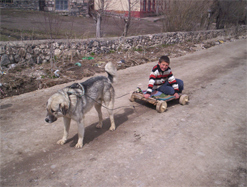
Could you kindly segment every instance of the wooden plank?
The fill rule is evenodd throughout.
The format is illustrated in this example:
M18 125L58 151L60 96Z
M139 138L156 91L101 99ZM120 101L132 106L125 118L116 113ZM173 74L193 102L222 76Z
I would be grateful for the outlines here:
M134 98L149 102L150 103L156 105L157 104L157 100L153 98L144 98L143 94L139 93L133 93Z

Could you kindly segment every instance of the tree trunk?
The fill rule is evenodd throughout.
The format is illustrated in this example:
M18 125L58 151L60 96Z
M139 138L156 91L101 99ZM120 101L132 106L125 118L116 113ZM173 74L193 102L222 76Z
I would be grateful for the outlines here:
M125 25L124 23L124 29L123 36L125 36L126 37L128 32L131 20L131 4L130 0L128 0L129 8L128 13L128 17L125 19L124 17L124 21Z
M96 20L97 18L96 23L96 38L100 38L101 36L101 22L102 18L100 13L98 11L97 13L97 17Z

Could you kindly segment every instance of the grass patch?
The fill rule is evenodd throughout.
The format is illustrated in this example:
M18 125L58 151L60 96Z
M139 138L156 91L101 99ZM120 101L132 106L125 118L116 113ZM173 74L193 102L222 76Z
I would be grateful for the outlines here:
M145 50L141 48L137 48L133 47L132 50L134 51L141 52Z
M13 37L0 34L0 41L14 41L17 39Z

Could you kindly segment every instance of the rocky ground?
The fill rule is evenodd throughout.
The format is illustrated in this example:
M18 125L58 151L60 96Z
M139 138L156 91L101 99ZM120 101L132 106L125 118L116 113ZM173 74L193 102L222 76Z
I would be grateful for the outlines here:
M110 123L107 110L103 108L103 129L94 128L98 122L97 112L93 109L85 115L85 135L83 148L77 149L73 147L78 138L76 122L72 121L69 138L64 146L55 144L63 135L63 125L62 118L51 124L45 123L46 109L46 103L49 97L58 90L73 83L71 82L11 97L4 98L0 100L1 147L0 162L1 173L0 186L41 186L58 186L65 187L88 186L99 187L103 186L136 187L149 186L162 187L199 186L230 187L237 186L242 187L247 186L246 145L247 140L246 115L247 108L246 97L246 74L247 70L246 51L246 39L234 39L215 46L178 57L171 57L171 67L175 76L183 80L185 85L183 93L189 95L189 104L182 106L175 100L168 102L168 109L163 113L157 113L154 105L139 101L129 102L130 95L138 86L144 89L147 87L150 70L157 62L155 61L117 71L118 81L113 84L116 93L114 111L114 117L117 129L113 132L109 131ZM86 77L79 81L86 81ZM106 75L104 72L97 75Z
M4 98L25 93L36 90L50 87L59 84L66 83L71 81L80 80L84 77L93 76L95 73L104 72L104 64L110 61L118 64L118 69L124 69L129 67L151 62L152 61L157 61L160 56L164 55L168 55L173 58L173 57L177 57L200 50L204 49L209 48L215 45L219 45L222 43L233 40L235 38L228 38L224 39L214 39L209 41L205 41L198 43L190 43L190 42L178 44L164 46L158 46L147 49L144 51L133 50L126 52L118 52L106 54L90 56L93 58L79 59L71 59L68 61L56 61L52 69L50 63L38 65L39 64L27 64L23 63L14 67L9 67L11 68L1 70L0 79L0 98Z

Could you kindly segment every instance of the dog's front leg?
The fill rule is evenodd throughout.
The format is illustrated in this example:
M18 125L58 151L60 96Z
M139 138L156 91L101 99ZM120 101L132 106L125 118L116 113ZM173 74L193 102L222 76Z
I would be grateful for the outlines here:
M66 141L68 137L69 131L70 126L71 118L63 117L64 125L64 133L62 139L61 138L58 142L57 140L57 144L63 145Z
M75 148L79 148L83 147L84 132L84 116L78 123L78 141L76 145L75 144Z

